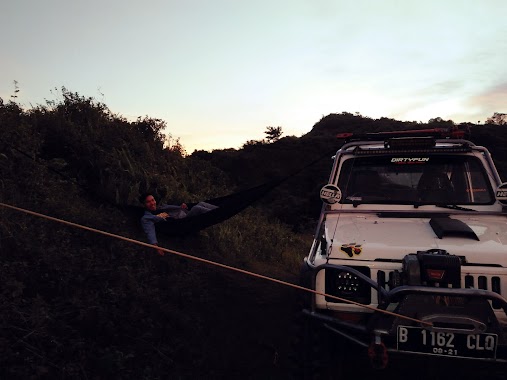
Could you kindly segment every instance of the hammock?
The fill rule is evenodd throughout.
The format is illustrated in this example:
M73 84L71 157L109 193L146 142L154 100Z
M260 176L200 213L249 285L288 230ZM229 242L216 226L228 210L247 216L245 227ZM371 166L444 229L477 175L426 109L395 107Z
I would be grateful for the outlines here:
M205 200L205 202L219 207L204 213L179 219L168 219L164 222L159 222L155 224L156 232L168 236L179 236L197 232L201 230L224 221L228 219L242 211L288 178L289 177L273 180L264 184L221 197ZM198 203L187 203L189 210ZM139 206L138 210L145 210ZM139 215L142 215L140 211Z
M242 211L265 195L270 191L285 181L318 162L323 158L328 156L331 152L326 153L290 174L254 187L247 189L221 197L205 200L204 202L217 206L217 208L204 213L179 219L168 219L164 222L159 222L155 224L156 232L168 236L179 236L193 233L222 222L228 219ZM186 203L189 209L198 203ZM138 207L143 210L139 217L138 221L144 213L144 208Z

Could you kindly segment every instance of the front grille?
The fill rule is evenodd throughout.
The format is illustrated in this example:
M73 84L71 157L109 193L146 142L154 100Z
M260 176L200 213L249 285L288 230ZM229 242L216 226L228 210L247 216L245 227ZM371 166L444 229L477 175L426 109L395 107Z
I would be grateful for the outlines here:
M482 275L478 276L474 276L469 274L465 276L465 288L475 288L485 290L489 290L499 294L501 294L501 284L500 277L496 276L486 276ZM492 305L494 309L500 309L501 307L498 301L492 301Z
M492 291L501 295L501 280L499 276L472 275L468 274L464 276L464 288L473 288ZM377 273L377 282L383 287L389 290L404 284L393 280L397 279L395 275L397 271L391 271L385 272L380 269ZM498 301L492 300L492 307L495 309L501 309L501 305Z
M478 276L474 276L469 274L465 276L465 288L474 288L486 290L491 290L499 294L500 294L500 277L496 276L486 276L482 275Z

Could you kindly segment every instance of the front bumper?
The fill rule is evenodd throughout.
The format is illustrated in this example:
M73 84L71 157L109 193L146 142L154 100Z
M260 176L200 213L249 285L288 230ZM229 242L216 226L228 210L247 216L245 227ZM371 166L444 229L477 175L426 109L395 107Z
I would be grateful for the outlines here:
M494 302L507 316L507 300L496 292L470 288L444 288L404 285L387 290L363 273L344 265L325 264L310 270L310 283L305 284L316 290L317 275L320 271L328 269L344 271L353 274L363 283L376 290L378 297L378 306L363 314L359 322L352 322L343 318L343 313L316 308L315 298L319 295L312 294L311 307L303 310L304 315L320 322L331 332L351 342L368 349L370 356L384 356L390 353L405 355L435 355L443 357L494 362L507 363L507 336L505 327L500 324L490 304ZM400 344L399 330L405 331L409 329L419 331L426 337L443 336L456 341L449 342L442 338L440 342L431 342L431 339L425 339L426 346L422 350L411 348L407 349L407 345ZM483 353L476 349L481 347L478 341L485 338L495 341L494 352ZM460 339L465 343L463 349L453 347ZM386 310L398 315L385 314ZM442 348L436 343L442 343ZM446 344L452 347L447 349Z

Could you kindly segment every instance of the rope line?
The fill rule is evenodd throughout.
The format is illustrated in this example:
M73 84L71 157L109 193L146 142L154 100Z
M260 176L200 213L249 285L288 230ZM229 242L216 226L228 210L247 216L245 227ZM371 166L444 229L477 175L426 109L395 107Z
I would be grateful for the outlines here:
M433 324L421 320L385 310L379 309L337 296L331 295L278 279L253 272L191 255L181 252L146 243L140 241L86 226L50 216L25 209L0 202L0 206L13 210L59 223L95 233L121 240L149 248L157 249L175 255L196 261L225 269L250 276L311 293L340 301L346 303L362 307L371 310L425 325L430 326Z

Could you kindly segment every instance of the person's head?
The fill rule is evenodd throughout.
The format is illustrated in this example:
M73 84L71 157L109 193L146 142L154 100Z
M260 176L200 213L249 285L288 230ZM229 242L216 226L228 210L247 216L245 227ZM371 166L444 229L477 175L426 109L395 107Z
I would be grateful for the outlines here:
M139 200L144 206L148 211L155 211L157 206L157 203L153 195L149 193L144 193L146 194L141 195L139 199Z

